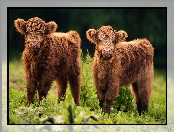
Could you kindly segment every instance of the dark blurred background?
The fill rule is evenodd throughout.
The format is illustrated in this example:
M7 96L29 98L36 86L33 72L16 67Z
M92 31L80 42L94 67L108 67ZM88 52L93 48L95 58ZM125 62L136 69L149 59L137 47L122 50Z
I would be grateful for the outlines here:
M27 7L23 8L8 8L8 40L9 60L10 61L14 59L20 59L24 46L24 36L17 32L14 26L14 19L21 18L27 21L29 19L36 16L44 20L45 22L54 21L58 24L57 32L67 32L70 30L76 30L80 35L82 40L82 44L81 49L82 47L83 54L87 54L87 49L92 57L94 53L94 49L95 45L89 42L86 38L86 31L91 28L98 29L102 26L106 25L110 25L116 30L125 30L128 34L127 42L128 41L138 38L147 38L152 44L155 49L154 62L156 68L166 68L166 64L167 36L167 8L149 8L151 7L145 8L113 8L71 8L30 8Z

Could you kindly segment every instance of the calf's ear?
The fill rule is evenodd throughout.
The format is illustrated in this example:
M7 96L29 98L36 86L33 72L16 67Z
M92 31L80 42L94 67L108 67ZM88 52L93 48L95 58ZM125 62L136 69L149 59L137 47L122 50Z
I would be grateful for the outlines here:
M50 34L56 32L56 31L58 27L58 25L53 21L46 23L46 34Z
M19 19L14 20L14 26L16 27L17 31L23 35L27 34L26 33L26 21L23 19L17 18Z
M127 40L125 39L129 36L128 35L125 31L121 30L120 29L117 33L116 31L116 42L122 42Z
M86 36L89 41L94 44L97 44L97 34L96 36L97 31L94 29L90 29L86 31Z

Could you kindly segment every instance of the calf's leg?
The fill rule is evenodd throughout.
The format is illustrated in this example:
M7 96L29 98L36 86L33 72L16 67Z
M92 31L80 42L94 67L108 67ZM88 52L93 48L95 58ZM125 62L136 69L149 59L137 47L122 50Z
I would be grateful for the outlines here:
M106 108L105 106L104 111L106 113L110 113L110 109L112 105L114 99L118 96L119 90L119 86L117 84L113 83L115 81L110 80L110 81L107 86L105 97Z
M75 104L78 106L80 106L80 91L81 93L80 84L80 74L69 74L68 78L69 82L72 95L74 99Z
M139 95L139 91L138 88L137 83L133 83L131 84L130 85L131 91L133 95L135 98L137 106L137 110L139 114L140 116L142 112L142 104L141 99Z
M45 74L41 76L43 77L39 80L42 80L39 82L38 89L39 98L38 102L40 105L40 101L41 102L44 97L45 99L47 95L49 90L50 90L52 81L51 74L49 77L49 74Z
M58 98L58 103L60 103L60 101L64 101L66 96L66 92L68 80L66 75L65 77L60 77L56 79L56 83Z
M28 80L27 78L27 87L26 85L27 91L27 99L25 104L28 105L26 104L30 104L34 102L34 96L36 91L36 87L37 87L36 83L31 80Z

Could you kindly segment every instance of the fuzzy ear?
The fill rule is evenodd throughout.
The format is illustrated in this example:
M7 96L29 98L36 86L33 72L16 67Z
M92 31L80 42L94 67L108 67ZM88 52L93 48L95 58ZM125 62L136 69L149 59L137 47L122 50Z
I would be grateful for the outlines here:
M56 31L58 27L58 25L53 21L46 23L46 26L47 34L50 34L56 32Z
M97 31L94 29L90 29L86 31L86 36L88 40L94 44L97 44L97 40L96 35Z
M21 33L23 35L27 34L26 33L26 21L23 19L19 19L19 18L15 20L14 21L14 26L16 27L17 31Z
M128 36L128 35L125 31L121 30L120 29L117 33L116 31L116 40L117 42L121 42L125 41Z

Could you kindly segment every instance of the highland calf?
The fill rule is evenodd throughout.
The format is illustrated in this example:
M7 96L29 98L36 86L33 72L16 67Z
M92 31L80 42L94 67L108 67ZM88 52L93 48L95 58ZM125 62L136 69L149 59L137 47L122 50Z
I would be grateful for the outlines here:
M71 31L64 33L55 32L57 28L57 24L53 21L47 23L38 17L34 17L26 21L23 19L18 19L13 22L18 32L25 36L25 48L22 54L22 61L25 73L26 80L27 96L26 104L33 103L34 99L35 92L38 91L39 99L39 104L43 97L46 98L47 94L50 89L52 82L55 81L56 83L58 98L58 102L65 99L66 90L68 81L69 81L71 92L74 99L76 105L80 105L80 77L81 69L80 54L80 50L81 40L79 34L75 31Z
M148 106L152 90L152 83L154 74L153 59L154 53L154 49L150 43L147 39L139 39L127 42L125 42L126 36L127 38L127 33L123 31L116 32L111 26L102 26L99 30L91 29L85 32L88 40L96 45L93 64L92 69L94 81L97 89L97 95L99 99L99 104L101 108L102 108L104 112L110 113L110 109L113 101L118 95L120 87L125 85L130 84L131 88L131 91L134 96L136 100L137 108L139 115L145 112L148 112Z

